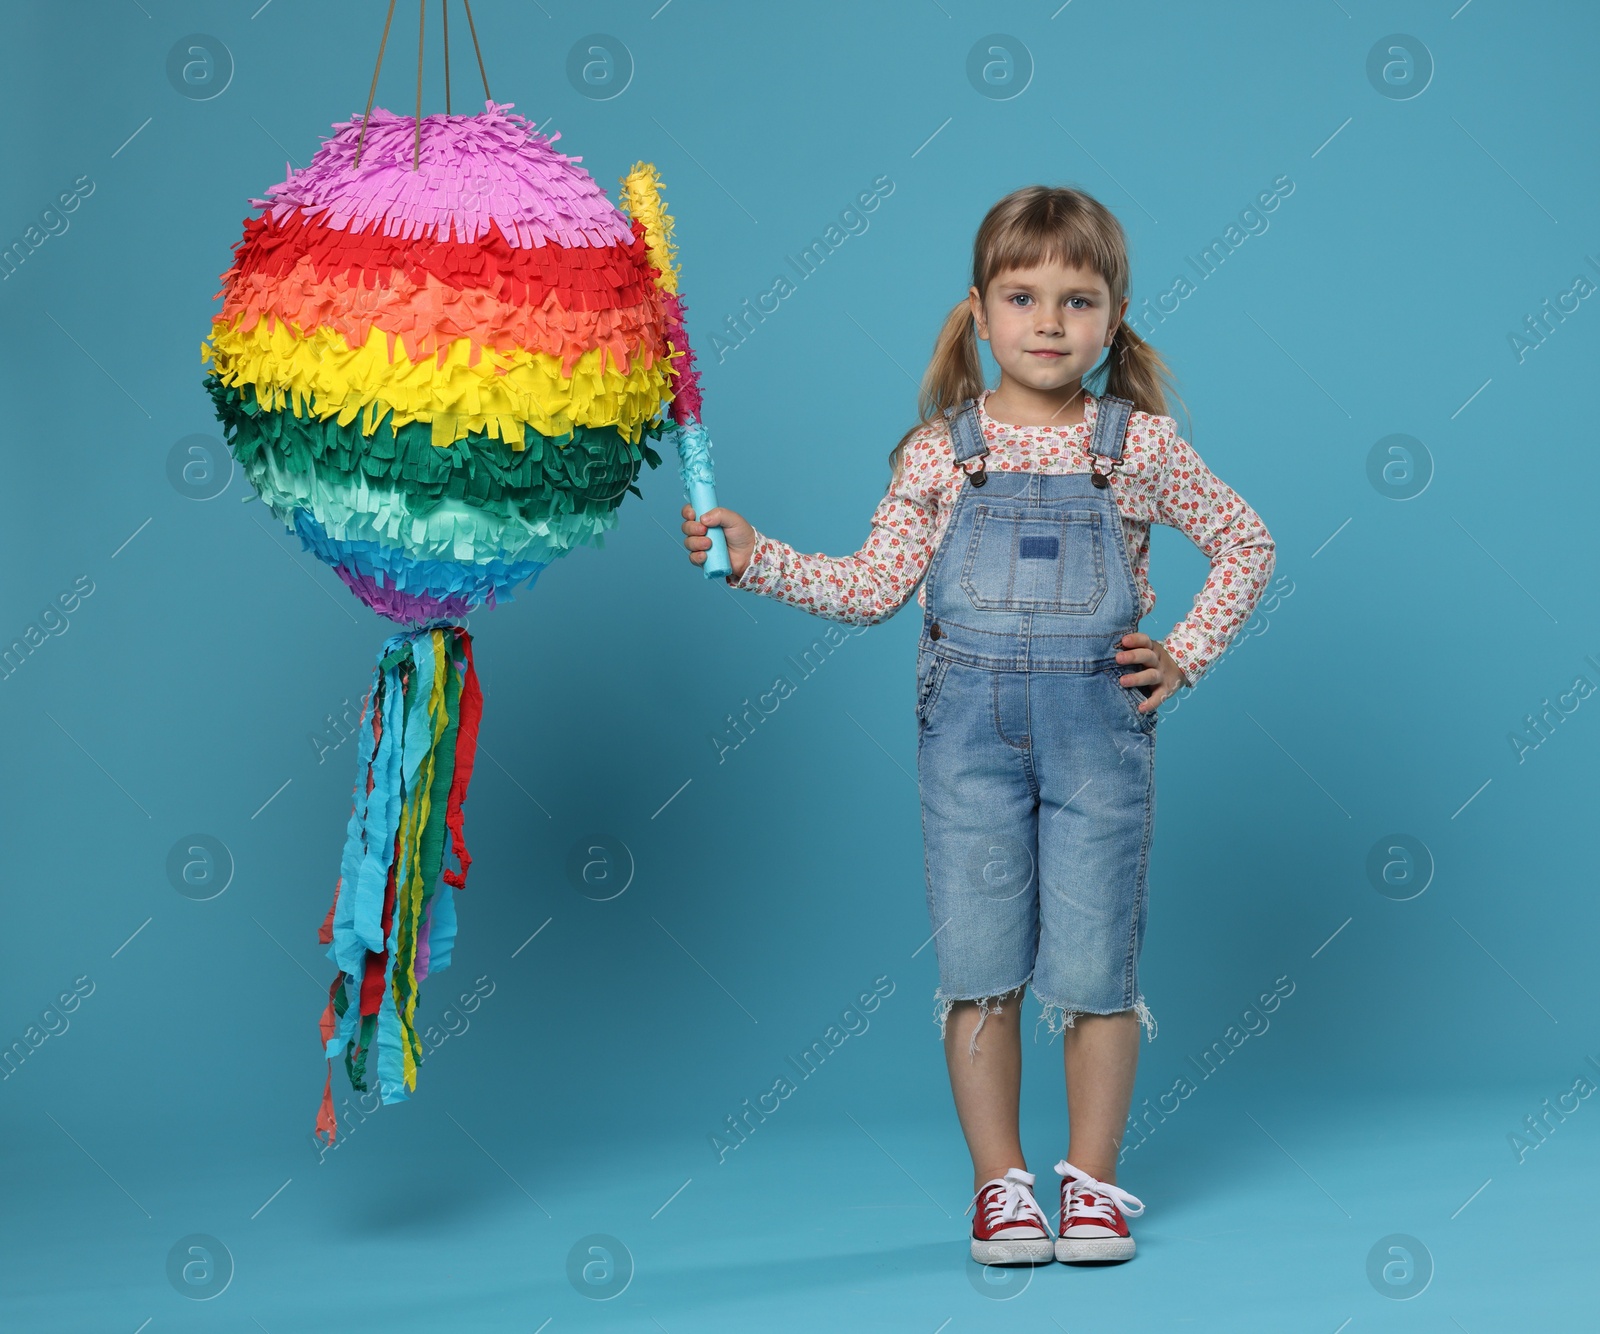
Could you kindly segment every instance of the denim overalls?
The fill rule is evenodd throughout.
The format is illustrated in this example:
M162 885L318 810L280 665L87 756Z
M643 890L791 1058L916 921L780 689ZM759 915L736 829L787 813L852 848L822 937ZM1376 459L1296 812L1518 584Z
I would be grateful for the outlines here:
M1145 927L1147 867L1154 805L1154 714L1136 711L1147 691L1118 684L1118 677L1143 668L1114 661L1123 635L1136 630L1141 611L1111 485L1096 487L1091 475L982 470L985 441L972 399L947 411L957 468L978 456L927 572L917 671L918 758L928 902L940 973L936 1015L942 1036L952 1000L981 1000L980 1021L1029 981L1054 1034L1080 1014L1134 1011L1154 1036L1154 1024L1138 986L1137 967ZM1106 395L1094 401L1093 466L1102 474L1120 462L1132 402Z

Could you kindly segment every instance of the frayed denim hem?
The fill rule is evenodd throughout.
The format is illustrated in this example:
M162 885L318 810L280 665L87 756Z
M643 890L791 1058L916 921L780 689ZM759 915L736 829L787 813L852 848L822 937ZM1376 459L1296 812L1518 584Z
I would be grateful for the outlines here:
M1082 1014L1107 1014L1128 1012L1124 1009L1112 1011L1093 1011L1069 1008L1061 1004L1044 1000L1036 994L1042 1007L1035 1031L1036 1042L1038 1023L1046 1023L1051 1036L1063 1035L1067 1028L1074 1027L1076 1018ZM1135 1000L1132 1009L1146 1033L1147 1041L1153 1041L1156 1035L1157 1025L1143 997L1139 996Z
M990 996L943 997L937 990L935 994L935 1021L938 1025L941 1041L945 1036L949 1012L957 1001L973 1001L979 1005L979 1022L972 1032L969 1044L969 1057L975 1058L978 1051L977 1038L989 1014L1003 1012L1003 1001L1006 997L1017 996L1020 1004L1020 998L1030 979L1025 979L1014 987Z

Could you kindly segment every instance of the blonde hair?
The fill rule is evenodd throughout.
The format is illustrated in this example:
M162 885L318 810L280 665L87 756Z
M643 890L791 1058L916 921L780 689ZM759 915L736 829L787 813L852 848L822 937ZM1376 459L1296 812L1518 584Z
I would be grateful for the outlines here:
M974 239L972 281L983 301L992 282L1005 272L1053 261L1099 273L1108 286L1113 312L1128 292L1130 272L1125 235L1118 219L1098 200L1076 188L1035 185L1016 190L990 207ZM905 445L918 430L941 419L945 409L981 395L986 389L974 320L966 297L946 315L919 389L919 419L889 454L893 482L899 481ZM1160 354L1123 321L1119 320L1103 367L1104 385L1097 396L1111 395L1132 400L1135 410L1162 416L1168 415L1168 395L1182 402L1170 388L1171 374Z

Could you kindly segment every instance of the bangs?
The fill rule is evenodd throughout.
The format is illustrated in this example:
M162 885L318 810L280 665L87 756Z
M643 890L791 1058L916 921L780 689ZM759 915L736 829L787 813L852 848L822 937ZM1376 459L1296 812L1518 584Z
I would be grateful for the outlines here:
M1030 269L1053 262L1098 273L1107 284L1113 304L1127 294L1128 274L1125 241L1120 224L1107 210L1090 207L1083 196L1075 192L1035 186L1010 197L991 216L992 227L982 227L975 244L974 284L983 293L999 275L1015 269Z

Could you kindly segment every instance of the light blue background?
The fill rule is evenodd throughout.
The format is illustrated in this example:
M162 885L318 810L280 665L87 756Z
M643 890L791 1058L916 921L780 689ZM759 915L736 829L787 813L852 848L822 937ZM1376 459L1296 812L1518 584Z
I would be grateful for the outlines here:
M473 858L454 966L423 985L425 1020L486 977L494 991L423 1067L413 1101L381 1109L321 1162L309 1134L324 1075L315 1027L332 970L314 936L332 894L356 765L349 743L320 757L310 737L363 690L388 627L276 526L241 478L208 503L168 484L167 454L187 434L217 435L198 356L248 203L364 104L385 6L85 0L7 12L2 240L9 246L83 173L95 191L1 288L8 495L0 635L8 643L83 574L95 591L0 687L6 742L6 917L0 1043L13 1043L81 976L94 994L0 1086L7 1197L0 1308L19 1330L510 1330L907 1329L1526 1330L1590 1311L1599 1110L1584 1102L1520 1163L1508 1137L1598 1059L1592 825L1600 698L1590 697L1520 760L1508 737L1580 675L1600 686L1592 381L1600 307L1588 299L1519 362L1507 337L1582 275L1599 282L1592 7L1369 3L740 5L478 4L493 95L560 137L607 191L640 158L663 173L725 503L802 551L849 554L863 541L941 318L967 289L973 231L996 198L1034 181L1086 188L1128 229L1137 307L1285 174L1294 192L1150 337L1177 372L1198 452L1266 518L1288 596L1159 728L1159 807L1143 985L1161 1030L1143 1053L1137 1099L1157 1096L1282 976L1294 994L1123 1166L1122 1182L1148 1202L1136 1263L1109 1272L1050 1268L998 1287L965 1258L969 1172L934 1023L911 711L917 609L844 642L804 681L789 666L829 624L702 580L682 554L675 469L646 473L604 550L578 551L507 607L471 618L487 707L465 827ZM861 231L720 362L711 336L882 174L895 186ZM726 1162L709 1137L882 977L893 994ZM1048 1204L1066 1142L1058 1048L1026 1050L1024 1141ZM195 831L221 839L237 865L226 893L197 903L168 882L167 851ZM192 1232L220 1238L237 1269L221 1297L195 1303L165 1277L169 1248ZM168 50L196 31L225 43L236 67L221 96L189 101L166 78ZM619 1238L636 1270L620 1297L592 1302L565 1276L569 1251L590 1233ZM1155 534L1156 634L1187 608L1206 562L1178 533ZM1395 832L1426 844L1435 871L1419 897L1386 898L1367 876L1368 851ZM1433 461L1427 490L1400 502L1369 482L1368 453L1393 432L1422 440ZM1396 1232L1422 1240L1436 1275L1410 1302L1367 1280L1368 1250ZM1398 32L1432 53L1427 90L1397 101L1368 82L1368 51ZM997 31L1031 53L1030 86L995 100L967 80L968 51ZM596 32L631 52L631 82L600 100L567 79L568 52ZM633 875L619 898L586 898L566 868L591 833L626 845ZM416 7L399 5L377 101L414 108ZM799 686L743 745L719 758L712 738L781 673ZM454 110L482 108L460 6L453 7ZM434 5L425 112L444 110Z

